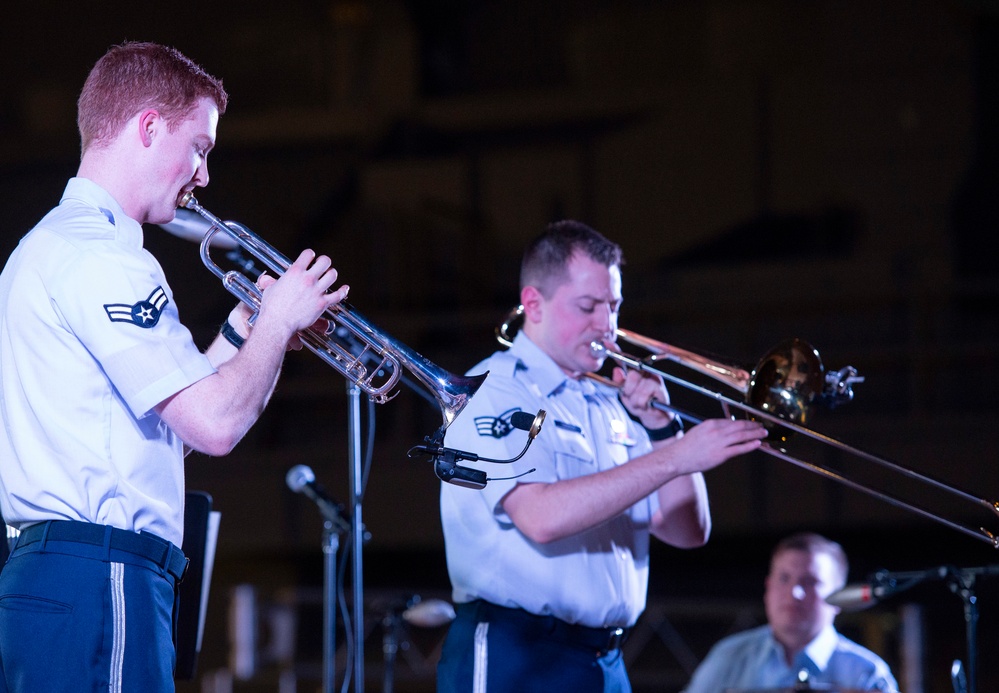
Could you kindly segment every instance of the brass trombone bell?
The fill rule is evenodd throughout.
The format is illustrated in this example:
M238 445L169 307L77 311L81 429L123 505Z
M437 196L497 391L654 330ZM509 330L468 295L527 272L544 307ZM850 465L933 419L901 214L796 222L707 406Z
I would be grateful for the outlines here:
M826 372L817 351L802 339L789 339L772 349L761 359L752 373L740 368L722 364L700 355L623 329L617 329L617 338L650 351L650 355L643 358L614 350L599 342L593 342L590 347L596 357L608 357L621 365L656 375L671 383L716 401L727 418L737 408L751 418L763 421L770 432L760 451L946 526L999 548L999 534L981 526L976 528L947 518L894 495L872 488L841 473L791 455L774 443L787 441L792 432L836 449L848 456L867 461L932 489L943 491L960 500L990 511L992 517L999 516L999 502L980 497L812 430L805 426L818 404L831 408L853 399L852 384L864 381L854 368L846 367L838 371ZM713 378L742 393L744 400L740 401L657 368L656 363L669 360ZM523 315L523 306L517 306L496 329L497 341L506 346L513 345L512 326ZM654 401L651 405L699 424L701 419L670 405ZM616 387L613 382L597 374L585 374L611 387Z
M751 372L739 367L721 363L698 354L624 329L617 329L616 336L621 340L640 347L650 352L642 361L651 367L664 360L673 361L713 378L743 394L746 402L756 409L774 415L782 421L789 421L803 426L809 421L824 391L824 368L818 351L806 341L796 338L785 340L767 352ZM787 442L787 430L768 424L769 440ZM607 351L606 355L614 359L614 352ZM598 345L595 351L602 351L602 345ZM854 377L853 383L863 379Z
M824 392L824 369L818 351L806 341L796 338L785 340L769 351L759 362L752 372L737 366L726 364L623 328L617 328L615 334L617 339L642 348L651 353L640 360L642 365L625 361L627 355L607 349L600 342L590 345L596 356L606 356L633 368L649 368L663 361L672 361L712 378L741 393L750 406L780 419L804 426L811 417ZM508 348L512 343L511 329L513 324L522 318L524 306L517 306L496 329L497 340ZM843 391L836 399L852 399L852 384L864 380L852 369L845 369L848 382L840 386ZM767 420L770 441L786 442L788 431L777 427ZM613 386L607 379L594 373L587 376Z

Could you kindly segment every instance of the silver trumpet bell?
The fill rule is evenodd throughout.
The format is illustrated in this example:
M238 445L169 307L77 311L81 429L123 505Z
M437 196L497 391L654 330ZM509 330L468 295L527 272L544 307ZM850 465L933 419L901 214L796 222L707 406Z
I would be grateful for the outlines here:
M454 420L477 390L488 374L469 377L455 375L441 368L407 346L382 332L344 301L326 311L323 316L330 324L325 333L311 328L297 334L307 348L353 383L373 401L381 405L395 396L398 382L405 367L434 397L443 417L442 431ZM226 289L257 313L261 306L262 292L250 278L236 270L225 271L211 258L211 247L217 234L223 234L234 243L251 254L277 276L283 275L291 264L289 259L260 237L238 222L223 221L200 205L192 193L188 192L180 201L180 207L197 213L210 224L200 243L201 258L206 267L221 280ZM214 245L224 247L230 243L219 243L217 238Z

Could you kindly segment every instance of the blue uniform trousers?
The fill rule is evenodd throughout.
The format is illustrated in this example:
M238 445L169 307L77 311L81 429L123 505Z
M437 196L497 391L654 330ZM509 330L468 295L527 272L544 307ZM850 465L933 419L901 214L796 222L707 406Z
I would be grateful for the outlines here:
M176 587L187 565L179 548L157 537L86 523L60 521L37 524L22 533L0 575L0 693L79 693L84 692L157 693L174 691L173 674L176 654L173 641Z
M626 634L623 629L605 628L601 629L572 625L550 616L538 616L519 609L510 609L480 600L456 606L457 617L450 626L437 671L437 693L549 693L553 691L570 691L574 693L630 693L631 689L620 648Z

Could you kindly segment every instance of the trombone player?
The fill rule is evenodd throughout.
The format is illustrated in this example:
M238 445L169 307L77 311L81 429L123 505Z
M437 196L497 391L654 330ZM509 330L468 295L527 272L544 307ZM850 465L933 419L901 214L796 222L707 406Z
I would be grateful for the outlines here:
M600 368L603 359L590 351L593 340L612 347L622 296L620 247L577 220L554 223L527 248L521 265L520 296L525 322L509 351L498 351L468 373L490 372L489 377L447 431L446 444L497 459L511 458L520 451L508 421L514 410L547 410L547 429L521 459L489 475L494 477L482 491L442 483L441 512L448 567L457 614L446 638L438 668L438 693L569 691L576 693L631 690L620 647L645 606L650 535L673 546L687 549L705 544L712 524L702 472L758 448L766 433L758 422L711 419L681 434L681 423L671 414L649 405L652 400L669 401L661 378L636 371L613 373L617 391L582 376Z
M232 310L218 338L202 354L181 321L169 286L157 261L143 248L142 223L170 223L182 195L208 183L207 162L228 97L221 83L175 49L151 43L127 43L112 47L91 69L77 104L82 158L58 205L22 239L0 276L0 502L6 522L22 531L0 578L0 692L109 690L173 692L175 591L187 563L181 551L184 508L184 452L193 449L212 456L228 454L261 414L273 390L286 349L300 347L296 333L313 325L327 308L345 299L348 287L331 290L337 276L329 258L306 249L279 279L262 278L263 299L252 332L248 326L249 309L241 305Z

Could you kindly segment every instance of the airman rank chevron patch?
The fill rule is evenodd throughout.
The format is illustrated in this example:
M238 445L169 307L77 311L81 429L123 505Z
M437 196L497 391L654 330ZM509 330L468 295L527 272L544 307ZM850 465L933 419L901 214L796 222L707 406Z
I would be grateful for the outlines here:
M491 416L479 416L474 419L477 431L480 436L484 436L493 437L498 439L504 437L510 433L514 428L510 420L513 413L521 411L519 407L510 409L495 417Z
M147 299L141 300L134 304L105 304L104 307L111 322L127 322L143 328L151 328L156 325L162 313L163 307L168 303L168 299L162 287L158 286Z

